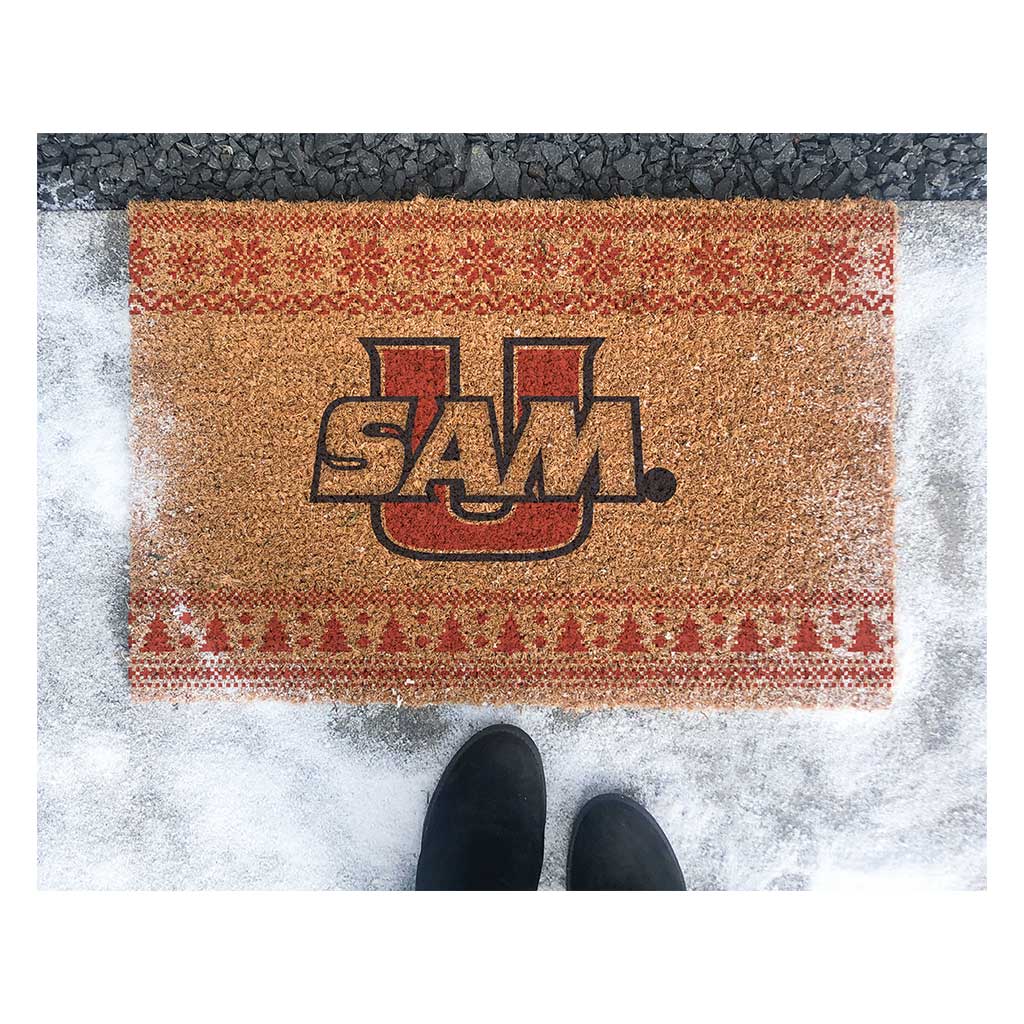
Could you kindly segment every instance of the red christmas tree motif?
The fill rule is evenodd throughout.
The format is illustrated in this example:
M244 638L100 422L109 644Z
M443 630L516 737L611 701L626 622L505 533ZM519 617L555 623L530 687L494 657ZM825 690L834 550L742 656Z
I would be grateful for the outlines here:
M797 653L821 652L824 650L814 625L806 614L800 623L791 651Z
M266 631L263 636L260 651L264 653L282 653L290 650L289 638L283 624L275 611L267 625Z
M566 619L562 632L555 650L562 653L575 653L586 652L588 649L579 624L573 616L569 615Z
M408 642L396 618L392 615L389 619L381 636L378 646L378 651L390 653L400 653L409 651Z
M632 615L629 615L625 621L614 650L623 653L634 653L646 651L638 625Z
M450 614L445 623L444 631L438 641L435 650L439 652L450 653L459 653L467 650L467 643L454 614Z
M206 630L204 642L200 650L205 653L222 653L229 652L232 648L224 624L216 614L210 621Z
M340 623L336 616L332 616L326 625L322 640L319 646L320 651L326 653L345 653L350 652L351 648L343 631Z
M858 653L880 653L882 649L872 622L866 612L857 625L855 638L849 650Z
M517 653L525 650L521 634L511 613L506 620L495 648L502 653Z
M762 653L764 649L761 643L756 624L748 614L740 623L732 649L733 653Z
M673 648L674 653L701 653L703 649L697 625L689 614L679 628L677 643Z
M152 621L141 650L145 653L163 654L172 651L172 646L166 624L158 613Z

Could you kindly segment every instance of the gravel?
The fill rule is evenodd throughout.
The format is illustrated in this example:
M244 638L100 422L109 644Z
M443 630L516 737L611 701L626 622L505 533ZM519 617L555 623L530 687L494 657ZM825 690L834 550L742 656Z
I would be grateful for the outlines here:
M985 199L987 194L987 146L985 134L690 134L343 134L142 133L138 134L40 134L37 138L38 209L120 209L131 199L262 199L311 200L410 199L417 195L474 198L600 198L624 195L716 198L836 198L854 196L894 199Z

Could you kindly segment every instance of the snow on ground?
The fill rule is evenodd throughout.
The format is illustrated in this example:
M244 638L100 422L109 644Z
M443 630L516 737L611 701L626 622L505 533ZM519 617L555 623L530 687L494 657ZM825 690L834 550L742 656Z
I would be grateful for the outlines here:
M621 788L645 803L669 834L691 888L983 887L985 883L984 471L984 204L903 204L897 314L899 384L897 617L899 670L895 705L887 712L815 711L710 713L620 710L575 714L543 709L357 707L271 703L173 705L129 703L125 670L127 579L129 347L125 213L59 212L39 216L39 886L46 888L409 888L413 881L422 817L431 788L451 755L477 727L500 720L519 724L535 737L548 775L549 817L542 888L562 888L568 830L575 811L591 794Z

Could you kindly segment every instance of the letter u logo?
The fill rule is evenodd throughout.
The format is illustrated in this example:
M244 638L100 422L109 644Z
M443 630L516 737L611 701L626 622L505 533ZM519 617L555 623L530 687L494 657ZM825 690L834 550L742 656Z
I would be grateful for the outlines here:
M463 502L463 489L459 483L431 484L425 498L390 495L361 498L370 504L371 520L376 537L390 551L411 558L436 561L528 561L552 558L572 551L586 540L592 525L593 496L589 491L571 500L506 501L484 506ZM439 399L461 397L459 338L401 339L360 339L369 356L369 399L404 404L410 415L402 433L409 459L413 459L438 411ZM603 339L505 338L503 352L503 420L504 450L509 451L523 411L524 398L575 399L585 409L593 394L593 358ZM328 421L337 403L331 403L322 419L311 501L354 500L352 496L333 497L321 480L322 470L346 468L329 451L326 444ZM376 425L378 436L387 436L388 425Z

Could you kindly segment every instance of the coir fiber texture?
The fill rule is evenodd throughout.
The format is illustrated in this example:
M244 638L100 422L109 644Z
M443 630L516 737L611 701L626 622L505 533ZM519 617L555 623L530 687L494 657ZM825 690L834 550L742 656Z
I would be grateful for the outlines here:
M135 697L175 699L235 695L397 702L523 702L566 706L884 706L890 701L893 670L893 276L896 209L876 201L793 203L622 200L606 202L339 204L136 204L129 208L135 473L132 535L129 676Z

